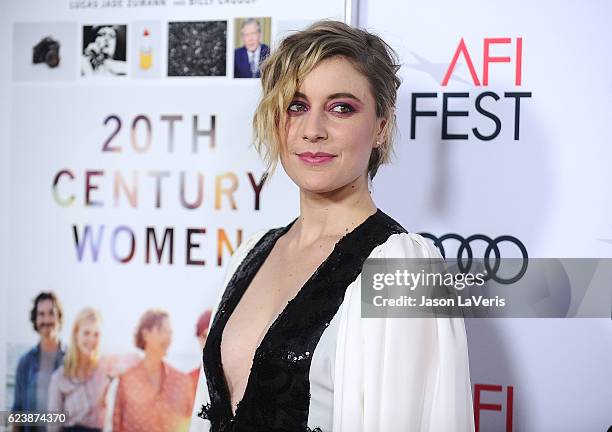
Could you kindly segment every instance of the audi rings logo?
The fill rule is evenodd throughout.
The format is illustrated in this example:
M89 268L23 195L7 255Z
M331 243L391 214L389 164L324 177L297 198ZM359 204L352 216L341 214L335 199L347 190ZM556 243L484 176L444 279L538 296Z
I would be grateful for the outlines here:
M446 258L446 252L443 244L448 240L454 240L459 242L459 247L457 251L457 264L461 272L468 273L471 268L474 255L471 244L476 241L484 241L487 245L484 254L483 263L487 272L487 279L491 279L501 284L511 284L521 279L528 267L528 255L527 250L523 243L516 237L508 235L499 236L494 239L482 234L475 234L465 238L459 234L449 233L438 237L430 233L425 232L420 235L433 241L440 251L443 257ZM508 278L499 277L497 274L501 264L501 256L499 245L504 242L508 242L515 245L520 251L522 255L522 265L520 271L512 277ZM493 266L491 268L492 252L495 257ZM465 258L463 254L467 254L467 260L464 265Z

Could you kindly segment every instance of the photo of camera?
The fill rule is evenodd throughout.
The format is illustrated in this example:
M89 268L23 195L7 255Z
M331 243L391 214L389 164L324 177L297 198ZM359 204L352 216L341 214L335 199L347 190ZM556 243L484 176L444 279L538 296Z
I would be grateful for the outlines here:
M46 63L50 68L54 68L58 66L60 62L59 49L60 51L60 43L56 40L49 36L43 38L40 42L33 47L33 58L32 60L34 64L42 63Z

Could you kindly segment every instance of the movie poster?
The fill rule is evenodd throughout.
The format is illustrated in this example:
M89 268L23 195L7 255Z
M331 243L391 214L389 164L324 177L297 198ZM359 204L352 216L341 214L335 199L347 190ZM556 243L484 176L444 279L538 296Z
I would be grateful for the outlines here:
M84 329L96 337L101 378L92 398L105 401L104 430L125 430L131 401L151 392L141 374L143 358L163 364L167 388L175 389L155 410L167 417L167 430L186 430L189 420L195 387L201 348L210 319L209 311L219 291L227 262L240 243L259 230L288 224L298 213L298 193L280 168L269 180L264 178L265 167L251 145L251 119L260 94L259 67L281 37L320 18L344 19L345 1L316 1L298 8L281 1L115 0L58 0L51 2L24 1L5 6L2 22L10 30L6 88L10 89L10 117L2 120L10 132L10 196L7 207L11 230L6 246L8 258L4 315L8 324L4 347L6 355L0 383L3 409L40 402L51 406L55 401L53 392L63 385L56 373L65 360L41 356L41 365L26 364L18 371L20 360L37 347L43 333L57 330L66 356L80 347L76 334ZM19 373L26 378L37 367L48 381L49 393L19 383ZM43 297L32 315L33 301L41 293L52 293L56 298ZM36 316L50 304L53 316Z

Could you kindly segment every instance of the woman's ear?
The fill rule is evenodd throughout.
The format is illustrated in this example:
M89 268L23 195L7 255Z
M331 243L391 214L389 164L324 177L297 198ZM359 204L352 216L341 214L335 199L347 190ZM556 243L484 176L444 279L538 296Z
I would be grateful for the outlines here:
M385 120L381 118L378 118L376 124L374 137L372 147L374 149L378 148L384 142L383 139L382 133L381 133L384 128L384 124Z
M379 118L378 123L376 138L376 143L374 147L378 147L384 143L388 138L390 119L394 114L393 109L387 117Z

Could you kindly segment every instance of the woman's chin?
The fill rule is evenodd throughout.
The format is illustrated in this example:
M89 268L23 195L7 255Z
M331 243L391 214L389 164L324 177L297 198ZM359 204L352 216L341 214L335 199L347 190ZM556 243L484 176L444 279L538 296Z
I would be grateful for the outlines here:
M316 173L319 175L314 175L310 174L302 176L294 177L293 180L294 182L302 192L323 194L321 193L328 193L338 189L337 181L327 178L319 173Z
M327 194L332 192L338 188L331 184L327 183L315 182L310 183L305 183L298 185L301 191L305 193L314 194Z
M81 354L82 358L89 359L93 356L93 350L91 349L87 349L81 348L80 351L80 356Z

